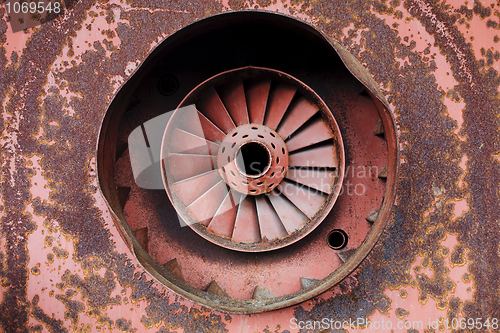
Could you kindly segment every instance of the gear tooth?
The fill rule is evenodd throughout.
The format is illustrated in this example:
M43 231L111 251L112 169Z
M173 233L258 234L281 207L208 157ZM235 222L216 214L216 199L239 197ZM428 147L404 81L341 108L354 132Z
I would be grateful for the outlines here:
M131 189L131 187L117 187L117 193L120 206L122 209L123 210L128 200Z
M116 148L115 161L117 161L123 154L128 148L128 143L121 140L118 140L116 144Z
M381 171L378 175L378 178L382 179L386 179L388 175L388 169L386 165L385 167L383 167Z
M180 280L185 282L185 280L181 269L177 259L175 258L162 265L167 270L175 277Z
M313 287L319 283L320 281L320 280L312 278L302 277L300 279L300 284L302 289L307 289Z
M149 241L148 236L148 228L146 227L144 228L143 228L133 231L133 233L139 244L143 247L146 252L148 252L148 245Z
M214 280L212 280L207 289L206 292L210 293L217 296L224 297L229 297L229 296L221 286Z
M253 293L252 299L261 300L271 299L276 297L275 295L271 293L268 289L265 288L260 286L256 286Z
M384 129L381 118L379 119L376 124L376 126L374 134L378 136L383 136L385 132Z
M377 220L379 214L379 210L375 210L373 211L365 218L368 222L373 223Z
M358 249L350 249L348 250L347 250L340 252L337 254L338 256L344 263L348 261L356 251Z

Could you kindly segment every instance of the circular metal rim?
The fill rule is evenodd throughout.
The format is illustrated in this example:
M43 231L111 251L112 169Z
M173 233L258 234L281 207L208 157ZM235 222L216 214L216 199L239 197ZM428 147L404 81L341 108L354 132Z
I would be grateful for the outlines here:
M348 241L348 236L346 232L344 230L340 229L333 229L327 234L326 238L326 242L330 248L334 249L335 250L340 250L344 248L347 245ZM338 233L342 235L343 240L342 245L338 246L334 246L331 244L330 243L330 236L335 233Z
M232 158L234 159L236 168L240 174L244 177L252 178L255 179L260 177L266 174L271 167L273 158L270 151L266 145L262 142L258 140L248 140L238 145L238 149L236 149L235 156ZM268 157L268 162L264 170L258 174L254 175L247 174L242 171L240 165L239 167L238 158L238 154L243 146L251 143L256 143L265 149L266 152Z
M261 253L279 249L297 242L312 232L326 217L334 205L341 191L345 167L345 152L340 129L333 115L326 104L317 93L300 80L286 73L276 70L262 67L247 66L222 72L211 77L196 86L181 102L168 121L163 137L161 147L161 173L165 189L169 199L177 213L191 229L203 238L222 247L236 251ZM175 128L176 115L183 107L194 104L198 99L209 87L213 87L227 75L234 75L241 78L255 78L254 71L273 77L279 77L290 83L297 84L297 91L301 93L317 106L322 114L328 121L332 130L336 135L334 141L337 146L338 172L335 179L332 193L328 197L322 209L302 228L293 232L286 237L281 239L256 243L237 243L228 239L206 231L206 227L187 214L185 206L170 189L168 185L173 183L174 179L167 170L169 165L164 162L168 152L168 147L165 143L171 141L172 131L168 131L169 128Z
M348 71L367 88L377 106L383 124L388 145L388 172L387 185L382 206L379 214L364 242L358 249L354 255L337 270L325 278L314 287L283 297L279 297L269 300L258 300L236 301L232 299L219 297L196 288L178 279L167 270L151 258L133 235L118 204L118 199L110 182L106 179L107 175L106 168L107 164L103 159L105 155L103 152L109 149L106 135L108 123L106 118L102 123L96 146L98 177L98 188L108 207L119 233L123 238L137 260L137 264L155 280L178 294L202 305L225 313L238 314L255 314L290 307L306 301L326 291L347 277L364 259L375 245L388 221L396 194L396 180L398 176L400 159L399 144L399 138L396 132L396 118L378 85L371 77L370 72L361 64L359 60L348 51L339 43L307 22L279 13L253 9L244 11L245 14L266 15L272 15L277 19L319 36L329 44L342 60ZM176 33L186 29L192 30L211 23L215 20L225 17L232 19L237 18L243 14L242 12L235 12L220 13L196 21L180 29ZM141 66L137 66L137 72Z

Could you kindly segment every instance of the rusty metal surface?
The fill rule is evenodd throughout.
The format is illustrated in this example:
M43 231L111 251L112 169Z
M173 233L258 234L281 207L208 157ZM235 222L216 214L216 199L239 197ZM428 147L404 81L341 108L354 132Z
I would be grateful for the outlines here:
M245 332L292 331L291 317L303 322L304 331L321 331L304 325L325 318L339 320L366 318L375 321L422 320L427 330L430 320L472 318L500 318L499 298L498 217L500 213L498 195L499 162L498 117L499 5L492 1L475 2L414 0L385 2L369 1L264 1L250 2L231 1L180 3L146 1L129 3L97 1L68 2L65 14L25 32L12 32L3 6L0 10L0 97L2 108L2 181L1 186L2 210L0 324L4 332L126 331ZM367 259L343 282L312 301L278 311L247 316L227 315L201 307L176 295L145 272L121 238L98 187L95 167L97 138L104 113L119 88L158 43L177 30L197 20L220 12L253 8L276 11L305 21L338 42L366 67L396 115L401 158L396 205L384 235ZM353 73L364 82L372 79Z
M330 44L308 26L294 20L270 13L252 11L213 16L189 27L192 32L186 36L186 28L175 35L181 40L188 40L180 47L164 48L173 41L169 37L123 87L108 109L105 119L119 128L113 136L112 126L104 127L100 138L107 138L98 151L98 168L101 188L117 217L117 225L132 241L134 254L146 270L175 292L209 307L234 314L264 312L297 304L323 293L348 275L370 251L382 230L393 201L397 156L393 121L384 107L379 109L366 90L346 69ZM214 128L230 122L224 109L228 102L222 97L216 113L206 110L204 99L215 100L214 92L234 80L242 83L246 104L257 97L264 119L270 119L282 85L296 87L294 97L280 96L291 104L282 115L276 130L284 129L291 141L297 135L308 136L316 118L324 120L328 128L324 142L313 137L311 144L287 157L282 136L263 125L252 123L231 130L223 140L213 138L220 145L217 163L222 180L213 179L213 172L178 181L175 176L192 169L186 162L174 166L180 170L171 170L169 146L177 141L171 137L179 127L197 135L212 134ZM287 236L281 239L261 238L263 226L272 221L262 219L253 197L228 199L222 179L236 191L244 192L238 179L240 161L231 167L231 160L244 142L259 140L270 151L276 150L280 155L270 159L279 164L266 171L270 174L285 176L288 159L296 165L299 178L305 174L315 177L329 170L336 170L330 176L314 179L316 185L308 189L288 181L265 198ZM328 67L320 74L305 61L300 77L307 79L323 92L321 96L286 72L297 70L294 61L284 60L280 63L285 72L252 66L239 67L242 47L225 41L248 34L254 39L243 47L259 51L263 44L277 44L264 47L269 54L284 56L291 53L307 58L313 54ZM193 85L187 96L176 92L168 100L151 90L157 72L163 71L162 63L176 63L179 86ZM135 180L127 180L122 176L132 174L126 169L155 170L135 160L162 161L164 186L145 186L140 180L144 171L133 171ZM240 54L226 58L218 72L212 65L220 56L206 55L184 59L186 54L201 54L200 40L224 54ZM115 138L128 137L128 150L117 150L115 167L104 167L111 158L102 152L112 151ZM330 229L343 228L348 234L348 244L330 244ZM347 147L350 173L346 174L340 131L350 138ZM174 260L184 277L181 283L163 268ZM156 110L164 110L177 99L182 107L172 113L168 121ZM324 188L317 180L333 180L328 199L315 188ZM202 239L176 224L176 211ZM254 87L261 86L259 82L266 82L270 94L254 95ZM218 73L206 80L202 71L192 72L192 65ZM120 193L131 193L122 200L113 195L116 184ZM378 170L387 166L387 177L377 177ZM343 196L331 212L330 208L337 195ZM269 108L263 112L267 95L271 96ZM161 152L155 153L158 141L162 142ZM342 119L341 128L337 125L334 116ZM249 189L257 194L259 179L255 178L257 188ZM311 39L323 44L323 48L311 43ZM149 189L161 189L163 194L153 193ZM193 105L205 108L199 114ZM272 26L256 24L267 20ZM222 214L220 218L208 219L214 214ZM277 31L276 20L283 20ZM346 175L344 188L339 182ZM297 173L290 173L292 180L297 178ZM206 27L220 27L208 32ZM140 101L142 96L149 96L147 101ZM320 77L335 78L326 82ZM308 37L296 38L300 32ZM301 241L294 246L283 246ZM234 230L228 235L228 226ZM218 297L222 289L225 296ZM383 200L382 210L377 209ZM244 252L237 253L223 248Z

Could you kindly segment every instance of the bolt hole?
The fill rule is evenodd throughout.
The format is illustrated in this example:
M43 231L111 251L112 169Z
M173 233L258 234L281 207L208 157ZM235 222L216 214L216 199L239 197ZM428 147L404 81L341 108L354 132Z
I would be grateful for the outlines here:
M174 76L172 75L168 75L160 78L158 82L158 89L161 94L165 96L170 96L177 92L179 85L178 79Z
M258 134L259 139L260 138L264 138L264 136L260 134Z
M276 137L274 133L270 132L272 133L268 133L273 137Z
M224 167L222 167L222 170L225 174L226 172L226 171Z
M271 183L268 187L268 189L274 186L274 182L272 185Z
M251 127L252 130L258 130L258 127Z
M231 148L234 148L236 144L236 142L233 142L232 146L231 144Z
M223 154L225 151L225 147L223 147L222 152Z
M232 137L235 137L238 133L239 132L234 132L232 135Z
M282 153L285 154L285 151L283 147L282 148Z
M250 135L246 134L242 136L242 138L246 138Z
M246 185L250 184L246 181L243 181L241 182L245 185Z
M236 187L237 187L237 184L233 182L231 182L232 185Z
M279 164L280 160L279 156L278 158L277 156L276 163Z
M335 250L339 250L344 249L348 242L348 235L343 230L339 229L334 229L328 234L327 239L327 243L331 248Z
M276 145L275 147L274 143L271 143L272 148L275 149L276 149Z
M250 190L251 193L256 193L258 191L256 190Z
M269 177L272 178L274 176L275 172L272 172Z
M231 174L234 176L236 176L234 172L235 171L231 171Z
M255 185L259 186L263 184L265 182L259 182Z

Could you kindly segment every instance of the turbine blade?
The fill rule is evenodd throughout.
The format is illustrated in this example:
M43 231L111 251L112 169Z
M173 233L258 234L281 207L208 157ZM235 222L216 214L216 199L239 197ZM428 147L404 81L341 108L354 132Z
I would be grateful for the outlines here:
M284 85L280 85L273 90L270 94L266 116L265 123L266 126L276 130L288 108L296 92L296 88L289 86Z
M263 241L269 241L280 238L285 237L287 233L279 217L272 206L267 200L265 196L261 195L256 197L256 203L259 222L261 236Z
M194 201L211 188L221 180L218 170L213 170L213 171L180 181L172 184L173 191L182 203L187 206Z
M290 136L314 115L319 111L318 107L302 97L292 106L285 116L278 128L278 133L282 138L286 140Z
M307 124L307 127L299 131L295 134L287 141L287 145L289 152L290 152L327 140L333 138L334 136L330 128L326 122L322 118L318 118Z
M214 88L212 86L207 92L199 101L197 105L198 109L212 122L220 129L224 132L227 133L236 127L232 119Z
M288 234L290 234L297 230L301 228L307 223L309 219L302 213L288 200L282 195L273 190L268 196L274 208L286 230Z
M241 79L237 79L236 81L219 89L219 94L226 108L233 120L237 127L249 123L249 119L246 100L244 87Z
M309 187L323 192L329 194L333 193L333 181L336 175L336 171L326 170L318 170L306 168L291 168L287 170L286 178Z
M223 180L220 180L219 182L206 192L197 199L186 208L186 212L195 220L200 223L207 225L215 214L222 203L228 192L227 186Z
M255 82L249 84L246 89L246 97L248 108L250 123L263 124L266 108L271 82L270 80L266 80L255 83Z
M239 207L232 236L232 241L236 242L249 243L254 243L260 241L260 233L257 215L253 198L247 195L240 203Z
M326 167L331 168L338 167L338 160L336 155L336 151L335 147L330 145L316 147L295 153L290 155L290 166L317 167Z

